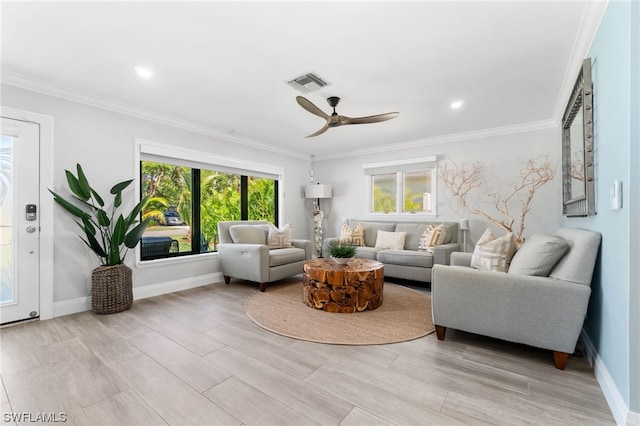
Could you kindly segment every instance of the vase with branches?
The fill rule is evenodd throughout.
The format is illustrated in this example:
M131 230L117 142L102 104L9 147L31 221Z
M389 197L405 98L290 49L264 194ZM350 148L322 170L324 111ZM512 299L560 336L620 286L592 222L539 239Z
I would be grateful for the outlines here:
M481 162L457 164L453 161L450 165L446 165L439 171L439 176L444 185L459 202L461 206L471 213L480 216L504 230L513 234L518 248L524 243L525 219L530 210L531 203L537 190L553 179L557 168L545 157L540 157L526 160L518 176L510 183L497 191L488 194L492 199L496 213L490 213L480 209L478 205L472 201L475 191L487 185L484 177L485 167Z

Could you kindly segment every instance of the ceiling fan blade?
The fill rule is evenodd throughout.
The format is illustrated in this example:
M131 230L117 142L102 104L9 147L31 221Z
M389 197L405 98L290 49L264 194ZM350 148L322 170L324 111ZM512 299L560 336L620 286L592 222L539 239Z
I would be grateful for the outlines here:
M296 100L300 106L311 113L320 117L326 120L329 120L329 115L324 112L319 108L311 102L305 98L301 96L296 96Z
M397 112L388 113L370 116L351 118L353 117L340 116L340 121L342 125L351 124L360 124L375 123L389 120L397 117L400 114Z
M310 135L306 136L306 138L314 137L319 135L327 131L329 128L330 127L328 123L326 123L321 129Z

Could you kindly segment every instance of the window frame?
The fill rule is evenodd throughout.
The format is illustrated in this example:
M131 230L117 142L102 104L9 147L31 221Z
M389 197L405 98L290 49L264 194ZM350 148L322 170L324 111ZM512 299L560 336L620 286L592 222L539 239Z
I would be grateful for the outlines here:
M200 151L156 142L143 139L135 138L134 164L135 176L134 182L137 189L135 196L136 204L141 198L141 161L161 162L189 167L193 169L204 169L249 176L264 177L276 180L276 198L275 211L278 228L282 221L281 214L283 210L284 194L284 171L282 167L212 154L208 152ZM217 251L204 253L186 253L181 255L145 260L141 260L141 245L137 244L135 251L136 267L145 267L160 264L188 262L218 256Z
M430 218L437 217L437 156L431 156L419 158L373 163L366 163L362 165L365 175L365 204L364 206L365 216L369 218L387 218L406 219L411 217ZM424 171L429 169L431 173L430 204L431 210L427 212L404 212L404 195L403 174L409 172ZM385 212L373 212L373 176L383 174L395 174L396 178L396 190L395 211Z

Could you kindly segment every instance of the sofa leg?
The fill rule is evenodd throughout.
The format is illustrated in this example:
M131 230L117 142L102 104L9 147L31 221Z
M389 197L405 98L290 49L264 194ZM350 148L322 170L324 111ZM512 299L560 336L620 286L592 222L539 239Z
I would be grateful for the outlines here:
M445 340L446 327L435 325L436 332L437 338L439 341Z
M266 283L259 283L259 287L261 292L265 292L266 288Z
M228 284L226 285L230 284L230 277L228 276L223 276L225 284Z
M555 351L553 352L554 362L555 366L557 369L564 370L566 366L569 354L567 353Z

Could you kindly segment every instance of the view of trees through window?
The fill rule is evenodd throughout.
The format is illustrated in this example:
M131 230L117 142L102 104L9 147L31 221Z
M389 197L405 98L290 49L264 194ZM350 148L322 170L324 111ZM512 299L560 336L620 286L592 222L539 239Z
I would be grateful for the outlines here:
M371 176L372 187L371 210L373 213L422 212L431 212L431 170L419 170L415 171L392 173L377 174ZM399 190L402 191L402 205L398 207L398 200L397 198Z
M195 169L189 167L145 161L141 161L141 196L149 195L149 202L142 212L144 218L151 217L152 221L143 236L141 244L142 260L215 251L218 240L217 222L221 221L242 220L265 220L273 223L277 223L277 181L272 179L225 173L213 170ZM200 235L194 241L193 235Z

